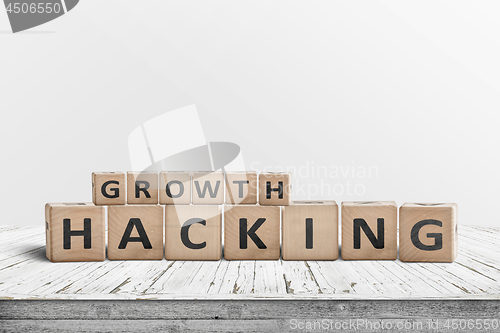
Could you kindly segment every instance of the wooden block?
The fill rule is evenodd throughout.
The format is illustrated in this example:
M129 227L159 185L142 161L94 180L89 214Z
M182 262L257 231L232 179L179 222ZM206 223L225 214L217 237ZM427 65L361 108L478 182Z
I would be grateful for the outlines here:
M456 258L458 253L457 212L457 204L453 203L406 203L400 207L400 231L399 235L400 245L400 260L407 262L453 262Z
M141 172L127 172L127 204L158 204L158 174L155 172L148 172L145 171Z
M222 172L198 172L193 174L193 184L192 188L193 196L192 200L193 204L215 204L220 205L224 203L224 177Z
M283 260L338 260L338 207L335 201L316 202L300 201L294 201L291 205L283 207L282 248L282 254Z
M286 206L291 204L291 173L282 173L278 172L276 173L263 173L259 174L259 204L262 205L282 206Z
M108 259L113 260L161 260L163 257L163 206L155 205L127 205L125 206L110 206L108 209Z
M166 205L191 204L191 174L188 172L168 172L164 171L160 173L160 187L159 185L160 193L160 204Z
M342 259L347 260L397 260L397 206L395 202L391 201L379 201L377 202L343 202L341 207L342 211L342 245L341 247Z
M278 260L280 257L280 207L235 205L229 205L225 207L224 218L225 223L224 242L224 256L226 260Z
M126 201L126 181L125 174L121 172L94 172L92 175L92 200L95 205L125 205Z
M232 204L257 204L257 193L258 191L257 176L256 172L226 172L226 202Z
M217 205L168 205L165 209L165 258L168 260L220 260L222 251L221 235L222 233L222 217L221 206Z
M95 261L101 261L105 260L105 208L100 206L96 206L92 203L54 203L45 205L46 257L53 262Z

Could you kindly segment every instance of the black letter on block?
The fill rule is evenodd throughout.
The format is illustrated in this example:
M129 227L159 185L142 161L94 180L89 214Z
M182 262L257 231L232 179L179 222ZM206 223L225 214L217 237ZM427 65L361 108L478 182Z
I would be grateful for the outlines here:
M114 184L119 185L119 182L117 181L112 180L104 183L103 184L101 187L101 192L104 197L109 198L115 198L119 197L119 188L111 188L110 190L114 192L114 194L112 195L107 193L106 191L106 187L110 184Z
M306 218L306 249L312 249L313 247L313 219L311 218Z
M274 191L278 191L278 197L279 199L283 199L283 182L281 181L278 182L278 187L276 188L271 188L271 182L267 181L269 182L266 182L266 197L267 199L271 199L271 192Z
M145 249L153 249L141 221L139 218L131 218L127 226L118 248L121 249L125 249L129 241L130 242L142 242ZM134 226L135 226L140 237L130 237L132 231Z
M243 180L239 181L233 181L234 184L238 184L239 192L239 198L243 198L243 185L245 184L249 184L249 181L247 180Z
M71 220L66 218L67 219L63 219L63 239L64 237L63 248L66 249L71 249L71 236L84 236L84 249L91 249L91 218L84 218L84 230L80 230L72 231L71 228Z
M140 198L140 194L141 190L145 194L146 198L151 198L151 196L147 190L148 189L150 188L150 183L147 181L135 181L135 198ZM139 186L141 185L145 185L143 187Z
M354 249L361 249L361 239L360 232L362 227L364 232L373 246L377 249L384 249L384 218L377 218L377 231L378 237L376 238L374 234L364 219L358 219L354 219L353 227L354 235Z
M247 235L252 239L259 249L266 249L267 247L257 235L256 230L265 222L266 218L259 218L247 232L247 218L240 218L240 249L247 249Z
M182 196L184 192L184 186L182 182L177 180L173 180L173 181L168 182L166 186L166 193L168 197L173 198L178 198ZM172 184L178 184L179 186L179 192L177 195L173 195L171 192L170 187L171 189Z
M201 249L206 247L206 242L204 242L197 244L191 242L188 234L190 226L196 223L199 223L205 226L206 226L206 221L202 219L198 218L191 218L185 222L181 228L181 239L183 244L187 247L191 249Z
M419 238L419 233L420 229L426 225L435 225L442 228L442 222L437 220L427 219L428 220L423 220L419 222L414 225L411 231L411 239L414 246L421 250L428 251L433 251L442 249L442 233L427 233L427 237L436 239L434 245L429 246L422 243Z
M199 181L195 181L195 185L198 193L198 195L200 198L204 198L208 188L209 196L212 198L216 198L220 184L220 180L216 182L215 190L212 190L211 184L209 181L205 181L203 189L203 191L201 191L199 183Z

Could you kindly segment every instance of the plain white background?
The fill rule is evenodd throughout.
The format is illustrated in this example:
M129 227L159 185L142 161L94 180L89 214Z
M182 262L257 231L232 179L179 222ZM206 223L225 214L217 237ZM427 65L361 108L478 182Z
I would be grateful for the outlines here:
M500 48L499 1L178 1L84 0L65 16L21 34L11 34L6 12L0 9L0 51L1 169L3 176L1 196L2 214L1 224L44 224L43 207L46 202L91 201L91 171L130 170L127 140L131 130L153 117L193 103L197 106L207 140L239 143L248 168L322 166L346 170L375 167L378 173L365 178L353 173L332 177L294 174L294 199L379 200L458 203L460 224L498 225L499 174ZM342 194L314 193L313 188L337 186L346 190ZM360 193L347 193L348 184L357 185Z

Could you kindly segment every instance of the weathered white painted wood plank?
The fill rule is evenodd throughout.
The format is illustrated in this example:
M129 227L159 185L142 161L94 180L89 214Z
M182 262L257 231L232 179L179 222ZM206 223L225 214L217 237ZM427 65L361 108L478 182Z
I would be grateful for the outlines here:
M255 291L254 287L255 279L255 273L256 261L249 261L246 260L242 261L238 261L238 266L237 264L236 271L237 277L233 286L232 293L237 294L253 294Z
M476 273L484 275L498 282L498 278L500 271L500 267L493 266L497 263L493 262L494 261L485 262L486 260L481 261L481 258L478 256L472 255L466 252L467 251L462 251L456 261L459 265L463 265L471 270L476 272Z
M23 252L18 255L15 255L0 262L0 276L7 271L13 269L17 269L26 265L47 265L48 261L45 256L45 246L39 246L30 251ZM29 268L35 268L34 266Z
M366 279L369 277L363 275L359 272L358 267L360 262L356 261L345 261L339 260L335 262L335 263L341 273L346 279L349 283L354 293L358 293L368 295L380 294L379 290L374 286Z
M228 273L231 261L221 260L218 268L214 275L207 292L209 294L216 294L221 293L221 289L223 285L231 284L231 277ZM232 281L233 285L234 285L234 280Z
M18 283L17 285L12 287L9 291L16 293L24 293L33 295L44 294L44 289L49 291L52 290L57 289L67 281L71 281L73 276L77 276L80 272L88 267L97 264L94 262L81 262L77 263L66 263L57 266L50 264L46 265L42 270L31 275L22 283Z
M88 294L107 294L118 295L120 287L128 283L131 273L133 272L146 262L142 261L115 261L108 261L113 263L113 268L107 271L98 279L93 281L91 280L82 287L81 293Z
M159 279L163 276L169 268L173 265L174 261L163 261L160 263L156 261L146 261L143 266L141 266L140 270L130 272L128 279L126 283L122 283L112 291L115 293L122 294L139 295L143 295L148 293L148 289Z
M332 294L339 293L341 290L340 283L338 284L335 283L335 278L338 278L327 273L325 268L321 266L322 261L307 261L305 262L313 277L317 283L319 287L318 293L321 294L325 293L326 294ZM338 275L338 272L334 273ZM347 284L344 280L342 283L344 282Z
M415 274L423 279L427 279L428 283L433 285L437 290L439 294L453 294L451 295L460 294L464 294L463 290L455 286L449 284L441 275L434 272L423 267L418 263L408 263L396 262L401 269L408 271L408 274Z
M444 278L447 282L459 286L466 293L470 293L479 294L491 291L492 293L496 293L500 292L499 287L497 282L487 278L480 274L475 274L463 266L461 266L454 264L431 263L433 264L425 264L426 266L421 265L422 268L435 271Z
M99 284L107 286L108 283L103 281L107 275L112 275L115 269L124 263L120 261L104 261L106 262L96 263L96 265L88 266L87 269L80 271L79 276L79 280L72 280L71 278L58 283L59 286L64 285L56 291L59 294L85 294L97 292Z
M237 280L239 276L239 270L238 268L241 262L242 261L230 261L222 260L221 268L217 272L216 278L214 278L213 283L210 289L210 293L214 295L219 294L236 294L238 286L236 284Z
M18 255L32 251L37 248L43 247L45 251L45 235L41 235L40 233L34 233L25 239L18 242L14 240L9 239L11 243L0 247L0 267L4 265L3 261L4 261Z
M319 261L315 262L306 262L308 263L322 290L324 294L328 294L327 290L330 288L334 290L335 294L349 294L354 293L351 283L346 279L340 271L337 261ZM327 282L327 284L323 284L319 281L323 280ZM317 279L318 276L322 276L321 280Z
M286 284L286 289L287 293L296 294L317 294L321 293L320 288L318 284L314 278L312 273L305 261L287 261L283 260L282 265L284 273L283 274L284 280Z
M160 293L181 294L185 293L198 294L206 294L208 291L211 283L220 265L220 261L193 261L185 265L172 276L169 281L170 281Z
M492 254L496 254L500 253L500 252L496 243L488 241L483 241L479 238L482 236L472 237L469 236L459 237L459 249L464 246L468 250L473 252L488 253L488 257Z
M180 269L188 262L182 261L167 261L161 266L165 267L163 272L150 286L145 293L153 295L158 293L165 289L170 280L174 273Z
M262 295L273 294L282 294L286 293L286 286L283 277L284 272L281 264L281 260L268 260L264 261L256 261L255 269L254 288L254 293Z
M424 276L419 274L414 274L403 268L404 266L399 265L399 261L384 261L380 263L381 271L385 274L393 275L395 283L399 283L405 290L408 290L408 295L417 295L425 293L430 293L441 294L443 291L436 287L434 283L430 280Z
M364 276L371 276L372 278L370 279L374 285L378 287L384 294L403 295L409 292L402 285L401 280L397 279L393 274L387 274L380 263L384 261L363 261L359 267L361 272Z

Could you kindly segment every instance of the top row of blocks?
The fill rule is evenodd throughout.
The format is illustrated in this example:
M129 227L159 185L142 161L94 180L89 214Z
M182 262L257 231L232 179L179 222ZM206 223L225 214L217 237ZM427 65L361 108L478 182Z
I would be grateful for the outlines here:
M127 176L122 172L93 172L92 177L92 200L95 205L155 204L173 205L202 204L213 204L217 205L224 204L224 187L226 204L257 204L257 196L260 205L273 206L287 206L291 204L291 173L260 173L258 176L256 172L225 172L225 178L223 172L168 172L164 171L159 173L153 172L127 172Z

